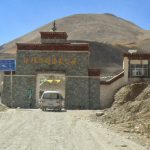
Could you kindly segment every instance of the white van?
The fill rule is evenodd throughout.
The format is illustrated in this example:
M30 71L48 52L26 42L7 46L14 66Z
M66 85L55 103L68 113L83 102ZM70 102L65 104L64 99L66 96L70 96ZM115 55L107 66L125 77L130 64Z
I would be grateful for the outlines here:
M44 111L47 109L51 109L56 110L62 111L61 110L64 106L64 100L62 96L59 91L44 91L41 97L39 104L41 109Z

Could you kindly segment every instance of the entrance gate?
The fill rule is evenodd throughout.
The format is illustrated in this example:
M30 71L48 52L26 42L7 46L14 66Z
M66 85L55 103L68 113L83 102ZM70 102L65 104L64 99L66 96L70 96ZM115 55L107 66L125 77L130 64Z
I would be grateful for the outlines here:
M39 105L39 101L44 91L59 91L65 100L65 85L66 79L65 74L57 72L53 73L55 72L50 72L52 73L41 73L37 74L36 89L36 104L37 108Z
M89 68L89 59L90 55L88 43L71 43L67 41L67 37L68 37L66 32L58 32L41 32L41 43L21 43L17 44L16 70L16 72L13 72L12 81L13 85L12 90L12 98L10 95L10 78L11 78L10 74L5 74L4 79L4 86L2 96L2 102L8 106L13 102L13 107L19 107L28 108L30 107L35 108L38 106L38 102L43 91L48 90L59 90L65 98L65 105L67 109L100 109L100 69L95 69Z

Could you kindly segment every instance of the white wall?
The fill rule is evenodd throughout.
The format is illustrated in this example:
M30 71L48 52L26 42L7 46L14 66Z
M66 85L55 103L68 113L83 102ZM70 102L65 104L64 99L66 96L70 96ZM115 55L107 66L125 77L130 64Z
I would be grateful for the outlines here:
M129 63L129 59L126 57L124 57L123 64L124 74L124 78L125 82L128 82L128 71Z
M124 76L122 76L122 77L118 79L110 84L101 84L100 87L100 101L101 109L107 108L110 107L114 100L113 98L115 93L116 93L116 91L124 85L126 84L124 80Z

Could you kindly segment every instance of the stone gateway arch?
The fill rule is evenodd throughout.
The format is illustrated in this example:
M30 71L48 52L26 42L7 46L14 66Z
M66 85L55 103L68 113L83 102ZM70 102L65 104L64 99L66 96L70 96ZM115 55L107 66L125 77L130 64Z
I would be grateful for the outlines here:
M11 77L10 72L5 72L2 98L2 102L8 106L14 107L29 108L29 107L36 108L38 107L38 100L39 102L41 92L48 87L52 85L58 84L62 82L61 88L63 88L62 91L65 97L65 107L68 109L100 109L100 69L89 68L89 56L90 58L89 45L86 43L70 43L67 39L68 36L66 32L61 32L53 31L51 32L40 32L41 36L41 43L36 44L34 43L18 43L17 46L16 69L12 76L12 94L10 94L10 79ZM41 91L39 87L41 84Z

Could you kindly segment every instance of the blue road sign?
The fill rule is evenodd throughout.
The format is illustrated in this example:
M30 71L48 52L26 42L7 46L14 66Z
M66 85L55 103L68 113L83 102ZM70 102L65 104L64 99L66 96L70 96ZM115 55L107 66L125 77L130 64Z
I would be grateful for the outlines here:
M9 60L3 59L5 60L0 60L0 71L15 71L16 69L16 61L11 59Z

